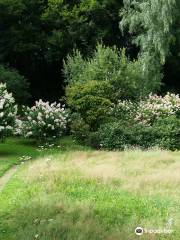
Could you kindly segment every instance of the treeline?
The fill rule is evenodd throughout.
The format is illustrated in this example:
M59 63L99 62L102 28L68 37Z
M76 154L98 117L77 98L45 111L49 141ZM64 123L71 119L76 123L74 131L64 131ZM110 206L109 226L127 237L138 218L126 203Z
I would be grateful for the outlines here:
M180 74L179 62L180 42L178 1L171 0L166 3L162 0L158 1L157 6L151 5L151 0L136 1L133 5L132 1L114 0L8 0L0 0L0 82L6 82L12 92L16 89L17 100L21 103L30 103L39 98L52 101L57 100L64 95L65 80L63 72L63 60L77 48L84 57L90 57L96 47L97 43L101 43L106 46L115 46L118 48L126 48L126 53L132 59L142 57L145 61L147 78L157 79L165 84L161 86L161 91L169 89L178 92L180 88L179 78ZM157 9L153 12L148 16L152 9ZM150 18L150 22L144 21ZM152 69L147 69L148 65Z

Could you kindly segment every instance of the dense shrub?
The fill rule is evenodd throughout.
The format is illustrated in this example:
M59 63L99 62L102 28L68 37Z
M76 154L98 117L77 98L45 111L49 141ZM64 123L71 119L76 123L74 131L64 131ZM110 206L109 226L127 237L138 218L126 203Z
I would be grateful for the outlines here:
M132 102L127 100L119 102L111 108L110 114L114 117L113 121L101 125L97 132L93 133L89 135L88 141L90 145L99 148L103 148L111 150L115 149L122 150L129 146L139 147L147 149L153 147L159 147L165 149L173 150L180 149L180 99L178 95L168 93L168 94L163 97L155 95L151 95L138 103Z
M127 124L127 122L121 122L123 121L107 123L101 126L97 132L90 134L88 143L92 146L97 148L101 148L111 150L123 150L129 147L139 147L145 149L154 147L158 147L163 149L174 150L180 150L180 119L176 118L175 116L171 116L163 119L159 119L151 126L146 126L142 124Z
M150 90L143 86L143 81L140 69L139 62L131 61L126 57L124 49L119 51L117 48L111 48L98 45L96 50L91 58L85 59L82 56L77 50L73 56L68 56L67 60L64 65L64 72L65 78L68 84L66 88L67 103L73 112L79 113L85 122L89 125L92 130L96 130L104 121L108 116L111 107L113 103L117 103L118 99L137 99Z
M113 105L109 114L119 120L125 119L129 120L130 119L134 119L136 123L140 123L145 125L147 126L151 126L157 119L175 115L175 116L180 117L180 100L179 95L171 94L172 93L167 93L164 97L156 95L151 94L144 99L138 102L136 102L128 100L118 101L118 103Z
M7 89L10 92L12 92L12 94L16 101L17 102L21 104L24 104L30 96L29 91L28 93L29 85L29 84L25 78L21 75L14 69L8 68L1 65L0 66L0 82L5 83L6 83Z
M164 97L150 94L145 100L140 101L139 105L138 105L136 117L135 116L136 121L142 123L146 125L152 125L154 122L155 121L160 118L165 118L169 116L176 115L174 116L180 117L180 100L179 95L178 95L167 93Z
M180 150L180 118L178 118L175 116L171 116L169 117L163 118L159 118L153 125L152 127L154 132L156 145L164 149L175 150Z
M11 94L7 92L6 85L7 84L4 84L0 83L0 139L2 140L7 136L12 134L13 133L13 129L15 125L15 121L17 112L17 106L15 105L15 101Z
M160 117L155 120L152 125L147 126L143 124L135 124L132 128L132 132L133 136L135 139L135 145L141 147L145 148L158 147L163 149L172 150L180 150L180 119L174 115L172 116L164 117Z
M99 131L95 131L97 132L90 132L87 138L85 143L93 148L97 149L101 149L102 148L101 143L101 135L99 135Z
M93 147L93 142L96 142L96 144L97 147L110 150L116 150L114 149L122 150L128 146L129 145L133 145L133 143L134 143L132 138L131 129L127 127L127 126L124 122L120 121L116 122L113 122L104 124L99 128L98 132L95 133L90 136L90 140ZM99 141L99 144L97 144L98 143Z
M91 129L97 129L98 126L104 121L108 114L107 114L110 109L112 105L111 98L112 90L112 86L106 81L102 81L100 82L98 81L93 80L83 83L78 82L68 86L66 90L67 102L72 111L75 112L79 113L81 117L85 122L85 123L89 125Z
M23 124L23 133L25 137L28 137L33 138L37 140L48 140L54 138L60 137L62 135L66 128L67 121L68 115L64 108L64 106L62 107L58 104L55 103L49 104L49 102L44 102L40 99L32 108L26 107L25 110L25 118Z
M140 67L141 63L137 61L131 61L125 56L125 49L119 50L115 47L113 48L105 47L99 44L96 49L91 58L84 59L80 52L76 51L73 56L68 56L66 61L64 64L64 75L66 80L68 84L72 85L78 82L82 83L87 82L94 80L99 81L103 83L102 81L107 81L113 86L112 90L112 96L114 100L125 98L135 99L145 95L149 92L149 93L155 89L150 89L143 85L142 73Z
M89 125L85 123L85 121L81 118L80 114L75 113L71 115L71 120L70 127L72 136L79 142L81 143L85 143L85 142L88 137L90 133L90 129Z
M137 111L138 104L135 102L133 102L129 100L124 100L120 101L120 99L117 104L113 104L113 106L110 111L109 114L111 116L118 120L125 120L129 121L135 118Z

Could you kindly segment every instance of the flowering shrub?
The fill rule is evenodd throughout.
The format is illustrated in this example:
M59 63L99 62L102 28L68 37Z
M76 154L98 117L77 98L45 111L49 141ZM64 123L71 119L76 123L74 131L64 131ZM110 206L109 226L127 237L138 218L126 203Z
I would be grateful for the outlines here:
M142 100L138 103L133 102L128 100L120 101L115 105L111 109L110 114L119 120L125 120L134 119L136 123L140 123L147 126L151 126L154 122L156 120L160 118L165 118L173 115L179 117L180 115L180 99L179 95L171 94L172 93L167 93L164 97L150 94L145 100Z
M23 123L23 133L25 137L29 138L34 138L38 140L42 140L56 138L61 136L66 128L67 120L68 115L64 108L65 107L55 103L49 104L49 102L44 102L40 100L35 103L35 106L31 107L32 108L26 107L25 112L25 119Z
M137 104L129 100L125 100L121 101L118 101L118 103L112 107L110 111L110 115L118 119L124 120L128 120L134 118L136 112L137 106Z
M23 122L17 115L15 122L15 126L13 134L16 136L21 136L23 132Z
M180 99L178 95L167 93L164 97L150 94L145 100L142 100L138 103L134 103L128 100L124 101L119 101L111 110L111 116L114 117L113 121L101 125L97 132L91 134L89 141L93 147L96 143L96 147L100 148L110 149L108 150L118 149L122 150L129 146L141 147L145 149L153 147L159 147L163 149L174 150L180 150L180 144Z
M11 93L8 93L6 88L6 84L4 84L0 83L0 139L2 140L7 136L13 133L14 125L15 127L15 122L17 111L17 106L15 105L15 101Z
M171 94L172 93L167 93L164 97L150 94L148 98L140 102L137 109L137 113L135 119L136 121L145 125L151 125L155 122L154 121L160 118L165 118L174 115L179 116L180 112L180 99L179 95Z

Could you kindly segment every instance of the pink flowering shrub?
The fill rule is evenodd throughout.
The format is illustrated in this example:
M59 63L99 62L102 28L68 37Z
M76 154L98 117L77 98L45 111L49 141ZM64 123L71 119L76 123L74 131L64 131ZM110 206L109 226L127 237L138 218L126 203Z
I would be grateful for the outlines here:
M118 101L118 103L113 106L110 111L110 115L111 115L116 118L122 120L128 120L133 119L136 113L137 105L137 104L129 100L124 100L122 101Z
M1 83L0 84L0 139L2 140L7 136L11 135L12 134L14 129L16 116L17 112L17 106L15 105L15 101L13 97L12 98L12 94L7 92L6 85Z
M153 124L155 120L172 116L179 116L180 112L180 99L179 95L171 94L172 93L167 93L164 97L150 94L147 99L140 101L140 102L137 108L135 119L136 122L141 123L145 125L149 125L149 126Z
M138 123L142 124L146 126L152 126L155 121L161 118L164 118L172 116L180 117L180 99L179 95L176 95L171 93L167 93L164 97L150 94L146 99L142 100L138 103L133 102L128 100L120 101L115 105L111 108L110 115L113 115L116 119L121 120L132 120L136 123Z
M50 104L49 102L44 102L41 100L37 101L36 100L35 106L31 107L32 108L26 107L25 112L25 119L23 122L23 128L22 126L23 135L27 138L33 138L37 140L42 140L56 138L62 136L63 132L65 131L68 117L68 115L64 108L64 107L59 104L55 103Z
M180 99L179 95L167 93L164 97L150 94L147 98L136 103L127 100L123 101L119 101L111 110L110 114L112 117L113 121L103 124L93 136L91 142L96 142L99 149L100 147L112 150L113 149L124 149L128 146L132 146L139 147L146 149L153 147L158 147L163 149L174 150L180 150Z

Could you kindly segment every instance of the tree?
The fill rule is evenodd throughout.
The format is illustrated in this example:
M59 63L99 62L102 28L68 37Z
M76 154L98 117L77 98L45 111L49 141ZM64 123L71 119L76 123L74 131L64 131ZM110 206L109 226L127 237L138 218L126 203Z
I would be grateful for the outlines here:
M45 77L41 74L46 71L41 67L45 65L44 56L46 48L46 34L43 28L43 25L41 20L41 16L44 11L46 7L47 1L45 0L0 0L0 60L1 64L8 65L16 69L31 82L31 91L33 96L34 94L36 98L40 97L39 90L40 88L43 93L44 88L42 83Z
M111 0L79 0L75 1L61 0L63 1L55 0L48 0L48 6L43 15L43 20L50 28L50 33L48 36L48 57L54 59L61 58L62 54L71 52L73 48L77 48L87 55L87 53L91 53L98 41L103 41L105 44L112 45L118 44L122 40L120 36L120 32L118 26L118 22L120 19L119 15L119 11L123 4L123 1Z
M74 48L78 48L85 55L89 55L96 45L97 41L101 41L108 45L112 45L116 44L123 45L125 39L122 39L118 24L120 20L119 14L119 10L123 4L123 1L115 0L66 0L0 0L0 63L15 68L31 82L31 94L35 99L40 98L53 101L58 99L63 92L64 77L59 73L63 66L63 60Z
M11 92L17 103L21 104L25 104L28 99L29 99L30 95L28 91L29 89L29 84L27 80L14 69L9 68L2 65L0 65L0 83L5 83L8 91Z
M173 27L178 15L177 6L179 0L170 0L166 1L162 0L154 1L156 0L124 0L124 7L120 14L123 17L120 23L120 27L122 30L128 27L131 34L134 34L134 42L140 47L140 51L139 56L142 61L142 65L143 73L148 82L150 82L158 88L162 79L162 67L165 63L166 59L170 52L170 47L172 43L176 41Z

